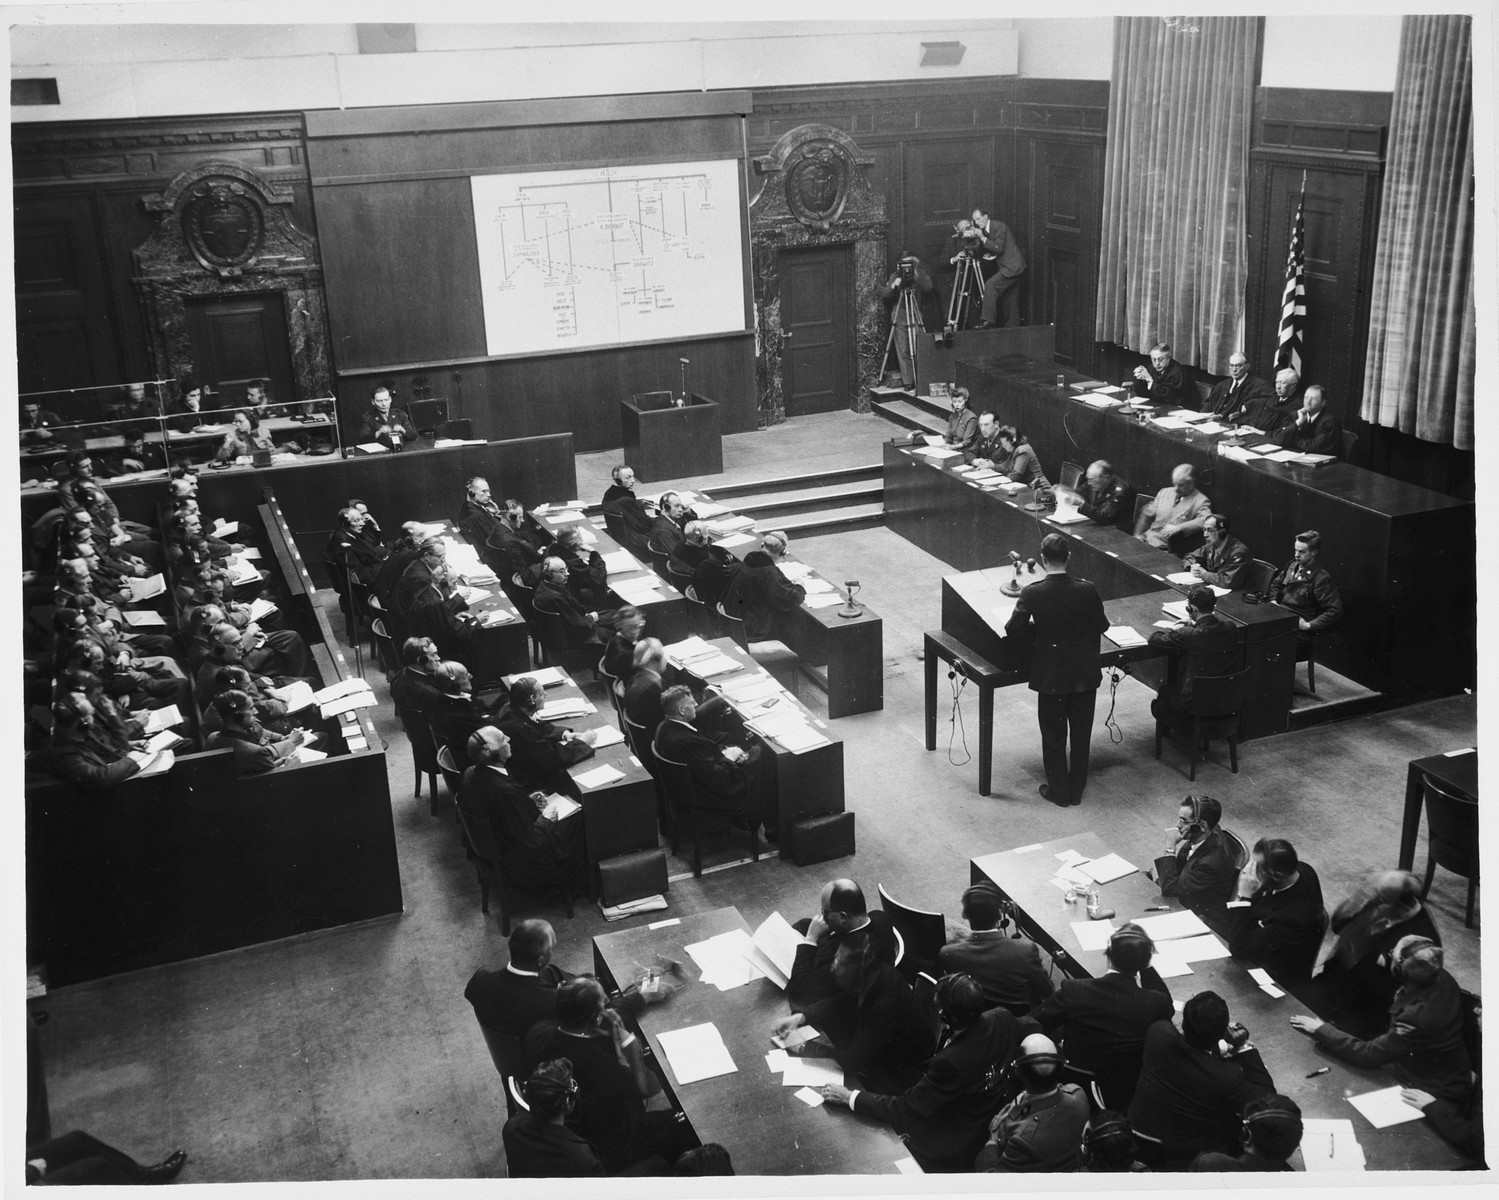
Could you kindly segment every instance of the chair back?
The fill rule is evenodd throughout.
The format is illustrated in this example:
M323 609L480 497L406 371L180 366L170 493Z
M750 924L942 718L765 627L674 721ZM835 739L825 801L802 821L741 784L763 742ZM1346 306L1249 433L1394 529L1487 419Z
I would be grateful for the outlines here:
M1428 775L1423 777L1423 787L1430 853L1435 862L1447 870L1468 878L1477 878L1479 862L1478 825L1478 806L1476 802L1445 789Z
M1236 716L1242 711L1250 673L1248 668L1228 675L1214 676L1196 676L1192 681L1192 704L1194 711L1200 714L1204 720L1220 717Z
M1242 585L1243 590L1267 595L1277 570L1274 565L1264 560L1253 559L1245 570Z
M896 964L910 983L921 972L938 973L937 961L938 953L946 940L946 924L943 914L909 907L900 903L880 884L878 888L882 908L905 945L905 957Z
M455 761L452 751L447 745L442 745L437 748L436 757L436 763L451 794L456 795L461 782L462 770ZM434 742L436 737L434 732Z
M720 617L733 640L742 648L748 650L749 646L743 619L735 616L726 611L723 600L716 605L716 613Z
M435 774L439 769L436 743L426 719L422 713L397 706L397 715L411 747L414 762L418 770L425 774Z
M1061 466L1058 485L1065 489L1076 490L1083 476L1083 468L1074 463L1064 461Z
M1341 431L1342 457L1344 461L1348 461L1351 457L1354 448L1358 440L1358 436L1356 432L1346 429Z
M513 1117L526 1106L519 1094L519 1082L516 1077L521 1061L521 1039L503 1034L481 1023L480 1028L487 1048L504 1087L509 1115Z
M651 742L651 758L656 764L658 773L668 804L674 813L689 814L696 811L696 788L689 765L663 755L654 737ZM636 730L642 727L632 726Z
M684 593L695 583L695 574L689 571L685 572L676 567L668 557L666 569L669 582L678 590Z
M1232 857L1236 871L1242 872L1249 862L1250 852L1245 842L1237 835L1227 828L1220 825L1219 830Z
M443 421L433 429L434 438L467 440L473 437L472 419L462 418Z
M1147 505L1151 503L1155 497L1142 493L1136 495L1134 502L1132 530L1138 526L1143 512Z
M377 618L371 623L371 634L381 667L388 676L398 669L397 658L393 640L385 625L384 620Z
M342 599L347 596L349 589L349 575L344 565L330 558L324 557L322 561L325 570L334 589Z
M552 663L566 667L573 666L576 658L566 624L560 614L532 605L532 623L547 658Z
M654 776L659 777L653 737L647 735L646 727L629 719L627 713L624 717L627 743L645 768Z

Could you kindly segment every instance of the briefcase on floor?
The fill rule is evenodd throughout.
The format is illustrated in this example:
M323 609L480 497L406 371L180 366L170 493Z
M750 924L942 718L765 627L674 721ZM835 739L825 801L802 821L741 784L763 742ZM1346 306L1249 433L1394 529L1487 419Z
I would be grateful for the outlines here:
M851 810L834 813L820 813L794 821L786 832L788 852L795 865L804 866L855 854L855 814Z
M666 851L660 847L621 854L599 862L600 898L604 905L611 906L653 895L665 893L668 889Z

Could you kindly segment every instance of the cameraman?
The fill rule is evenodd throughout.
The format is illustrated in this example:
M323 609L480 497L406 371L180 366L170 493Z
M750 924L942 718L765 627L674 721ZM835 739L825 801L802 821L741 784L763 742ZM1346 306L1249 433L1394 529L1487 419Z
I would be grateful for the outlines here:
M1026 268L1025 260L1009 228L1001 222L993 221L985 209L975 208L968 222L959 221L957 228L960 254L967 253L977 259L984 278L984 294L980 320L973 328L1012 327L1019 325L1018 281ZM1003 320L998 319L1000 301L1004 303Z
M927 329L921 310L922 297L932 292L933 284L929 273L917 257L903 248L895 269L881 292L881 298L888 305L892 304L891 321L903 387L911 391L915 386L915 368L912 342Z

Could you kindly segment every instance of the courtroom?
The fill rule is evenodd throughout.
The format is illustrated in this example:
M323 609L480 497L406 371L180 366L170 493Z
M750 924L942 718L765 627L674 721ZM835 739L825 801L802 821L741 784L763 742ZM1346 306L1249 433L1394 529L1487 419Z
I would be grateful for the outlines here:
M825 1L788 20L711 18L675 0L623 17L596 4L549 24L434 0L403 25L213 0L169 17L140 5L10 6L17 522L8 541L22 584L7 722L22 746L23 800L10 819L6 1135L31 1184L426 1182L442 1195L494 1180L617 1176L624 1195L705 1195L677 1176L843 1177L854 1192L963 1190L925 1175L1094 1175L1032 1189L1180 1188L1178 1173L1305 1172L1307 1187L1483 1180L1478 659L1475 378L1497 364L1492 13L1486 4L1176 17L1020 7L1008 17ZM764 1195L766 1179L711 1184L713 1194Z

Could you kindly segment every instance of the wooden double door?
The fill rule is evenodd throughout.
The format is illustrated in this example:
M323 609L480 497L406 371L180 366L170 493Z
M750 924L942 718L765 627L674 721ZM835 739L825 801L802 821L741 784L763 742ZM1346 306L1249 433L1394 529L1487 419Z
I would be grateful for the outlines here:
M271 398L278 403L297 400L285 311L285 296L280 292L193 298L187 302L187 324L197 378L220 394L222 404L239 404L244 398L248 381L265 377L271 380Z

